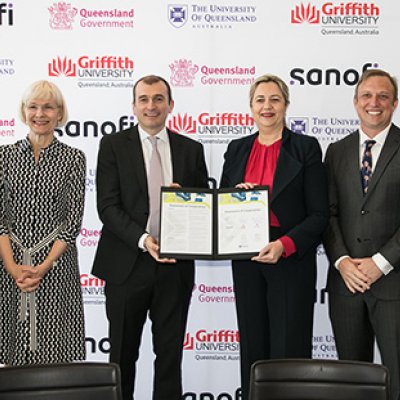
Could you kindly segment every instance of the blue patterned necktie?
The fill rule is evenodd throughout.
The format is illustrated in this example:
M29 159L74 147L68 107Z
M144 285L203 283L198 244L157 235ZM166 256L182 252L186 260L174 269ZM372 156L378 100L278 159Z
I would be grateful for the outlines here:
M372 157L371 150L373 146L376 142L375 140L366 140L365 143L365 148L362 159L362 163L360 172L361 176L361 181L363 193L364 195L367 193L369 181L372 174Z

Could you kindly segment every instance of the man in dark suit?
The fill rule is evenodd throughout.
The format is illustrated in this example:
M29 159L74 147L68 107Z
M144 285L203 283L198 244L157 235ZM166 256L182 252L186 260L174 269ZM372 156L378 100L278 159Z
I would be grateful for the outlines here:
M159 188L152 197L154 177L152 170L153 155L158 156L158 168L164 185L178 184L184 187L207 187L207 173L202 145L192 140L169 131L165 126L165 122L174 105L169 84L163 78L151 75L137 81L133 90L133 111L138 120L138 126L102 138L98 156L97 179L97 208L103 227L93 267L93 274L105 280L106 308L111 346L110 361L118 363L121 369L124 400L131 400L134 388L135 364L138 358L142 331L148 314L152 323L153 349L155 353L153 400L178 400L182 396L181 373L182 352L188 309L194 282L194 265L192 261L179 261L160 258L156 231L150 221L156 213L151 203L159 199ZM155 148L152 142L157 141Z
M339 359L372 361L375 337L384 363L389 369L391 378L391 400L399 400L400 350L400 129L392 123L392 116L398 104L398 90L396 80L383 70L367 70L361 77L355 91L354 104L360 120L360 129L342 140L329 146L326 157L329 180L330 222L324 237L324 243L331 265L329 270L327 287L329 294L330 316L336 341Z

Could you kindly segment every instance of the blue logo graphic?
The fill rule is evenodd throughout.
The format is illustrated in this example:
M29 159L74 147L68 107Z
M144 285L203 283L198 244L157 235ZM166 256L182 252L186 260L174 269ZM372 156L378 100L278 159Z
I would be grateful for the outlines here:
M291 130L297 134L307 134L308 130L308 118L300 117L292 117L294 118L289 118L289 126Z
M186 24L188 15L188 10L187 5L168 5L168 18L170 22L174 27L179 28L180 28Z

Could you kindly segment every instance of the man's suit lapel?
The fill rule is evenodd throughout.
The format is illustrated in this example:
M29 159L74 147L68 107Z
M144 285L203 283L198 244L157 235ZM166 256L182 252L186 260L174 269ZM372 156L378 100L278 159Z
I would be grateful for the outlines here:
M350 136L349 136L347 144L344 148L342 157L338 159L342 159L346 160L344 170L342 171L343 179L349 180L349 187L355 188L355 200L360 201L364 199L361 182L360 168L361 170L360 161L360 144L359 133L358 131Z
M145 167L142 145L141 146L140 138L137 126L132 128L132 132L128 136L128 144L121 150L125 152L125 158L128 163L128 171L132 171L132 172L136 178L139 185L146 194L148 193L147 178Z
M383 147L374 171L369 182L368 189L365 199L366 200L369 198L375 189L382 175L395 154L398 152L400 144L400 132L397 128L392 125L391 129L390 129Z
M176 134L167 129L168 134L170 143L170 147L172 164L172 168L173 182L182 182L184 177L185 169L185 161L183 145L182 141L177 140Z

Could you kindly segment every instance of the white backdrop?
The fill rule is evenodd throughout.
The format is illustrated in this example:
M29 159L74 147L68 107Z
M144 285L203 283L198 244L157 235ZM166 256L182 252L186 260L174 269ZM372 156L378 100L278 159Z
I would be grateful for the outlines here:
M84 151L87 157L87 194L83 227L78 238L82 284L85 304L88 360L106 360L109 349L103 296L104 283L89 274L101 227L95 207L95 180L97 148L101 136L127 127L134 122L131 107L133 81L152 72L161 75L171 82L176 105L169 122L170 127L205 144L209 174L219 180L225 148L229 141L255 131L249 111L248 90L254 78L265 73L275 73L290 85L291 101L287 118L289 127L299 133L317 137L324 150L330 142L340 139L356 128L358 121L352 103L354 84L364 68L381 67L399 78L400 66L396 52L390 49L396 43L400 8L397 2L388 0L374 2L319 1L225 0L187 0L177 3L158 0L72 0L68 2L12 0L0 3L0 143L11 143L25 136L28 130L18 119L17 110L22 92L32 82L39 79L48 79L56 83L65 94L70 113L70 122L58 133L61 140ZM238 342L231 274L228 262L198 262L184 353L184 399L240 399L239 384ZM330 328L324 291L327 262L322 247L318 253L319 268L314 336L314 358L336 358L335 347ZM142 346L136 398L141 400L150 398L153 359L148 325Z

